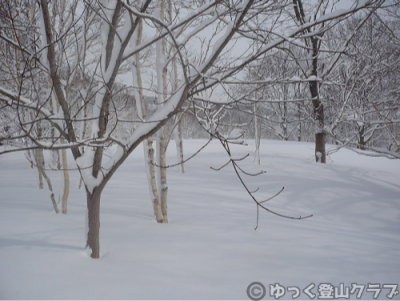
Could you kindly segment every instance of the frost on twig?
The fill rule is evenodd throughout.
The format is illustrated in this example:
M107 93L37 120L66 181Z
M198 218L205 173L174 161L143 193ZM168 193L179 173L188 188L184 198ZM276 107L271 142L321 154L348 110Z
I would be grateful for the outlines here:
M244 181L241 175L242 174L249 176L257 176L266 172L262 171L255 173L250 173L245 171L239 166L238 162L242 161L250 155L248 154L239 158L232 158L231 150L229 145L231 142L226 138L217 132L216 132L214 136L216 138L220 141L222 145L229 157L228 162L217 168L211 167L210 168L216 171L218 171L231 164L234 170L242 185L251 198L256 204L257 208L257 214L256 225L255 230L257 230L259 221L259 210L260 208L268 212L283 218L294 219L305 219L313 216L312 214L304 216L291 216L279 213L268 208L262 204L273 199L279 195L284 189L284 187L274 195L267 199L259 201L253 194L258 191L258 187L254 192L250 190Z

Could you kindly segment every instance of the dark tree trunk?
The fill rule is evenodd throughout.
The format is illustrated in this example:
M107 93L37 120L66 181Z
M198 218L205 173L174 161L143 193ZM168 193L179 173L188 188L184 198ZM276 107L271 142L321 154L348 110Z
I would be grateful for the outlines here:
M316 128L315 139L315 150L316 162L322 163L326 163L326 151L325 147L326 139L326 135L324 129L324 110L323 105L321 102L318 107L314 108L315 116L315 124Z
M361 150L366 150L366 143L364 133L365 135L365 128L363 125L359 130L359 144L358 148Z
M87 198L88 220L87 246L91 249L92 253L91 252L91 257L96 259L100 257L100 244L99 240L100 228L100 206L101 190L97 186L92 193L87 192Z
M314 111L315 135L315 154L316 162L322 163L326 163L326 152L325 148L326 136L324 129L324 108L322 102L320 101L318 87L319 83L317 81L313 82L310 82L310 89Z
M326 138L326 134L324 128L324 107L320 99L319 90L319 85L320 85L318 81L310 81L309 85L314 111L315 140L315 154L316 162L322 163L326 163L326 152L325 148ZM313 61L312 59L312 71L311 75L317 78L318 74L318 59L320 43L318 37L311 37Z

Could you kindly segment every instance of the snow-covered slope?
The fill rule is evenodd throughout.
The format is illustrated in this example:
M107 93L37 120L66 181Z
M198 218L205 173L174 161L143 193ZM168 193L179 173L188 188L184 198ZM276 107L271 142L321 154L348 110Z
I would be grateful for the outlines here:
M260 200L270 197L284 186L284 191L276 198L266 203L268 207L281 213L296 216L314 214L312 218L301 220L283 219L260 210L259 226L256 232L256 207L229 166L218 172L211 170L210 166L219 167L229 159L218 142L210 143L197 157L186 164L186 174L179 174L173 167L168 172L170 224L157 224L153 219L140 147L110 181L103 194L101 217L101 260L92 260L85 249L85 226L86 202L84 189L77 190L78 173L71 170L71 190L68 215L55 215L47 190L37 190L37 175L35 170L30 169L22 154L9 154L0 158L0 298L14 299L248 299L246 289L251 282L261 282L266 288L265 299L270 298L270 285L278 283L284 287L297 286L301 291L313 283L312 293L318 296L318 288L321 283L351 287L352 283L366 286L361 299L373 299L373 291L367 292L368 284L400 284L400 161L359 156L349 150L341 150L329 157L327 165L313 163L313 145L309 143L261 141L261 168L254 164L254 141L248 141L249 146L233 146L234 157L251 153L240 165L248 171L266 170L266 174L256 177L244 177L250 189L260 188L256 195ZM187 140L184 145L186 157L195 152L205 141ZM171 165L176 158L172 143L168 153ZM51 171L54 187L60 184L60 176ZM385 299L390 290L385 287L378 297ZM281 299L290 299L294 292L287 292ZM302 292L301 299L310 298Z

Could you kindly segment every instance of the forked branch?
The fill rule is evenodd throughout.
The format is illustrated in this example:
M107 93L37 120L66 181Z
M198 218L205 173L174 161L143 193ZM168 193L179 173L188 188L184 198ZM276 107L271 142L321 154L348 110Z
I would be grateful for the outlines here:
M279 213L264 206L263 203L271 200L278 196L284 189L284 187L274 195L267 199L261 201L257 200L254 194L258 189L258 188L253 192L248 188L241 175L241 173L252 176L256 176L265 173L265 171L261 171L257 173L250 173L246 172L239 166L237 162L245 159L248 155L241 157L236 159L232 158L231 152L229 144L230 143L227 139L217 132L214 137L220 141L226 152L230 157L229 161L220 167L216 168L210 167L212 169L218 171L222 169L231 163L235 172L241 183L244 188L251 198L256 204L257 208L257 221L255 231L258 227L259 217L259 208L261 208L268 212L281 217L291 219L295 219L299 220L308 218L313 216L312 214L304 216L291 216Z

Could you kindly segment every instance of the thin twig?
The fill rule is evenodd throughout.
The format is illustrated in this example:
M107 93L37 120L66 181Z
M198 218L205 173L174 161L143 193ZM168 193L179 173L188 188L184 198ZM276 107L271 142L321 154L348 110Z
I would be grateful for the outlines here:
M250 191L248 187L241 176L239 171L247 175L254 176L266 173L263 171L253 174L247 173L239 166L237 162L243 160L248 157L248 154L238 159L231 159L231 151L229 145L229 141L217 132L216 131L215 136L220 142L229 156L230 157L229 161L220 167L216 168L211 167L211 169L218 171L225 167L230 163L232 164L234 170L242 185L245 189L253 201L256 203L257 209L256 225L255 230L258 228L259 220L259 207L270 213L278 216L283 218L294 219L305 219L313 216L312 214L304 216L300 216L296 217L279 213L268 208L263 205L262 204L275 198L284 190L284 187L273 196L262 201L258 201L255 197L254 194L258 189L254 192Z

